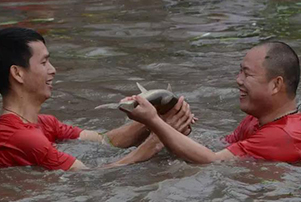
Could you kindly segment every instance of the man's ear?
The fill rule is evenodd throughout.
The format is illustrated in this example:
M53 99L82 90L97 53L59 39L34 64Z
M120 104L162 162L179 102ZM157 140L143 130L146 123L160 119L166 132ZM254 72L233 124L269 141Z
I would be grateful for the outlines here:
M20 83L23 83L24 81L24 68L21 67L16 65L12 65L10 68L10 74L14 80L15 80Z
M276 78L272 79L271 86L272 84L272 94L275 94L279 92L283 89L284 85L283 77L281 76L277 76Z

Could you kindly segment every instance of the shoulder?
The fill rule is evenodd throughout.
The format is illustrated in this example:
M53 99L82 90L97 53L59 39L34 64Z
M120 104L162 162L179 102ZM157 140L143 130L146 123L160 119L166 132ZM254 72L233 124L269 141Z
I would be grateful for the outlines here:
M5 114L0 116L0 125L3 126L10 126L8 127L18 128L24 125L21 119L17 116L13 114Z
M250 115L247 116L242 120L237 128L238 129L241 131L244 130L248 129L250 127L255 128L253 127L258 126L258 119Z
M301 114L295 114L286 117L280 120L272 122L262 127L262 128L259 132L261 133L280 137L282 135L284 136L293 138L297 136L300 138L301 138Z
M289 133L292 133L301 131L301 114L299 113L285 117L283 120L278 121L277 124L280 128L281 127Z
M278 148L278 152L282 148L289 148L289 147L293 148L294 146L294 140L292 137L291 133L288 132L283 125L280 125L272 123L265 126L254 132L254 134L248 138L247 143L248 141L248 144L256 145L268 148Z
M60 140L67 139L74 139L78 138L80 133L83 130L79 128L78 127L66 124L60 121L55 117L51 115L39 115L39 124L41 125L45 135L50 139L48 140L54 141L58 139Z
M58 119L54 116L52 115L40 114L38 117L39 122L42 123L53 123L58 122Z
M257 142L258 144L267 145L275 144L280 145L284 141L286 142L291 141L290 135L281 127L271 125L262 128L257 131L248 139L250 143L251 142Z
M41 133L41 131L37 129L36 125L34 124L24 124L19 117L16 116L12 114L5 114L0 117L0 145L4 146L8 144L12 141L18 139L35 138L34 134L39 133ZM34 133L33 134L33 135L30 134Z

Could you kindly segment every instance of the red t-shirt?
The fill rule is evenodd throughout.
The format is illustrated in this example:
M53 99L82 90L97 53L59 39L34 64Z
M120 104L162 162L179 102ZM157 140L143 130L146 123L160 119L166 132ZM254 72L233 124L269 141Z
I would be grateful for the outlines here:
M65 153L58 151L53 144L57 140L70 139L74 139L78 138L81 131L78 127L69 126L58 121L54 116L46 115L38 115L38 124L31 124L23 123L21 119L17 116L12 114L6 114L1 116L0 117L0 167L23 166L27 166L34 165L43 167L50 170L58 170L56 169L68 170L74 162L75 158Z
M233 133L225 137L225 140L232 144L226 148L232 153L237 156L249 156L253 157L257 159L264 159L273 161L294 162L301 160L301 114L297 113L298 114L289 115L282 118L276 121L271 122L259 127L258 119L252 116L247 116L240 124Z

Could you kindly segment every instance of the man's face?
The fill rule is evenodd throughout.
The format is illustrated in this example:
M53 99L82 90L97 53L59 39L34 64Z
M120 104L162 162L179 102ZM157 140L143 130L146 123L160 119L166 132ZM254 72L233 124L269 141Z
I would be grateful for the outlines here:
M266 70L263 66L263 62L266 55L266 51L267 51L266 47L262 46L260 47L256 47L250 50L247 54L243 60L241 64L241 68L236 80L239 87L240 93L240 106L241 110L245 112L258 118L259 117L268 111L271 103L272 98L271 91L271 82L268 81L266 77Z
M36 42L31 42L28 44L31 48L32 52L32 56L29 61L29 68L25 70L24 77L24 82L25 90L28 92L39 101L43 102L51 96L52 85L52 81L56 72L55 68L51 64L49 60L49 53L46 47L42 41L38 41Z

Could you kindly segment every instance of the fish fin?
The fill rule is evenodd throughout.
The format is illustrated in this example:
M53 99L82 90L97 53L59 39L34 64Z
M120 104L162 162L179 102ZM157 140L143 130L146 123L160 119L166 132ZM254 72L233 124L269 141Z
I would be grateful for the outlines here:
M167 90L171 92L172 92L172 89L170 84L168 82L168 85Z
M107 104L103 104L96 107L93 109L117 109L119 104L117 103L109 103Z
M140 91L143 93L144 93L148 91L141 85L137 82L136 83Z

